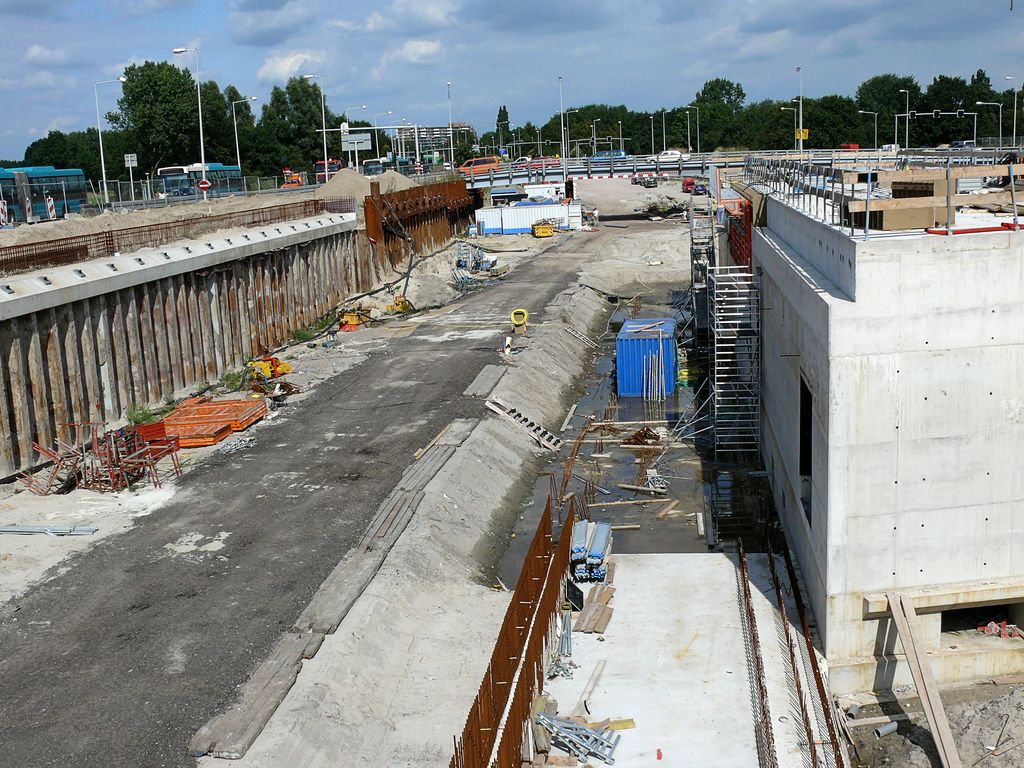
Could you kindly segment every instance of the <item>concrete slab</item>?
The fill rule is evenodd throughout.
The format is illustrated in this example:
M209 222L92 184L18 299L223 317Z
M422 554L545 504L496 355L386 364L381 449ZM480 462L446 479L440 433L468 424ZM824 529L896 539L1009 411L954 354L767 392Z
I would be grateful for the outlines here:
M758 765L750 702L750 685L741 627L735 564L729 556L720 553L617 555L612 619L604 635L573 634L573 661L579 666L572 679L558 678L549 682L546 690L559 702L559 714L568 713L576 704L598 662L605 660L605 668L587 704L592 722L607 718L634 718L637 728L625 731L615 755L615 767L648 766L660 758L672 764L739 766Z

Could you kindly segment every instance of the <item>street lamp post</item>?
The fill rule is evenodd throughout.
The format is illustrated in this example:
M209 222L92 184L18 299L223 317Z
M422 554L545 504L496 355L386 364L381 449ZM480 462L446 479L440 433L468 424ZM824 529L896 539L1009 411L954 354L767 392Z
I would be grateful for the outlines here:
M662 111L662 127L663 147L663 151L667 151L666 134L666 113L664 108Z
M794 150L797 150L798 143L797 122L797 114L798 110L794 107L781 107L781 111L790 111L793 113L794 123Z
M650 121L651 139L651 152L652 156L655 154L656 150L655 151L654 126L654 117L652 113L649 117Z
M452 116L451 81L446 81L447 90L448 112L448 121L451 159L451 165L453 170L455 169L454 144L454 131L452 121Z
M1013 87L1014 97L1014 101L1012 126L1012 144L1015 149L1017 146L1017 102L1018 90L1015 84ZM1005 79L1009 81L1015 81L1019 78L1012 76L1005 76ZM1024 83L1022 83L1022 87L1024 87Z
M624 143L622 127L622 122L620 119L618 122L619 133L620 145L620 151L624 151Z
M797 133L798 137L798 151L802 152L804 147L803 142L803 85L802 66L795 67L799 77L799 112L798 129Z
M691 131L690 114L689 109L686 110L687 126L687 153L692 152Z
M326 122L325 99L325 93L323 85L323 76L318 74L305 74L304 79L311 81L319 78L320 82L318 85L321 92L322 132L322 140L324 171L324 184L329 180L329 168L327 148L327 135Z
M111 80L101 81L94 84L94 91L96 106L97 127L99 142L100 155L104 202L104 206L109 206L109 194L107 188L107 182L101 122L98 95L98 86L118 82L123 84L127 78L123 76Z
M561 131L561 142L560 146L561 158L561 163L563 174L563 185L567 179L567 165L566 142L565 117L563 90L563 76L558 76L559 86L560 127Z
M498 130L499 146L499 156L504 148L503 133L501 126L504 125L510 128L511 131L510 121L506 120L507 121L497 121L496 126Z
M869 114L873 116L874 122L874 144L873 148L878 150L878 112L874 112L865 110L858 110L858 114Z
M596 153L596 123L601 121L601 118L597 118L592 121L592 140L591 138L592 155Z
M905 122L905 127L904 150L909 149L909 122L910 118L909 101L910 93L908 89L899 89L899 92L904 93L906 97Z
M1002 108L1002 104L999 102L991 102L977 101L975 105L981 106L986 105L993 106L997 106L999 111L999 147L1002 148L1003 144L1003 129Z
M700 145L700 111L699 106L691 103L687 108L691 108L696 110L696 130L697 152L699 156L701 154Z
M375 143L375 151L378 161L380 157L378 132L377 127L377 118L380 116L390 116L393 112L389 110L385 112L375 113L373 116L374 137Z
M246 97L246 98L232 102L232 113L234 133L236 148L236 160L240 171L241 171L240 147L238 135L236 111L235 109L236 105L240 103L254 102L259 99L256 97Z
M178 54L182 54L190 52L194 52L196 56L196 67L195 71L199 119L200 149L201 173L205 188L207 180L207 168L205 160L205 146L202 109L200 73L200 56L198 48L192 48L182 47L173 49L171 53ZM208 199L207 190L203 189L203 197L204 201Z

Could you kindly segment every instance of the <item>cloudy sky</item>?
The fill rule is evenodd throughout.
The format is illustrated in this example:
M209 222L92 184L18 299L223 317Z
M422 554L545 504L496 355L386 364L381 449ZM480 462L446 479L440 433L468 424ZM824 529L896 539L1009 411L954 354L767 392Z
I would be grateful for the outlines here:
M718 76L740 81L750 98L789 98L797 89L795 66L803 66L806 94L851 93L864 78L886 71L914 74L925 85L937 72L968 75L980 66L996 80L1009 73L1024 77L1024 1L1011 14L1008 0L605 0L334 0L0 0L0 20L6 41L0 79L0 158L20 159L27 144L52 129L73 130L95 123L93 83L116 77L127 63L173 58L172 47L200 47L203 75L265 100L272 86L296 74L322 72L329 102L335 111L366 103L368 116L392 110L394 117L424 124L443 124L447 121L446 81L452 81L454 118L492 129L498 104L508 104L512 123L545 120L558 109L558 75L564 76L566 105L596 102L623 103L640 110L687 103L705 80ZM111 109L119 94L116 85L101 86L101 110Z

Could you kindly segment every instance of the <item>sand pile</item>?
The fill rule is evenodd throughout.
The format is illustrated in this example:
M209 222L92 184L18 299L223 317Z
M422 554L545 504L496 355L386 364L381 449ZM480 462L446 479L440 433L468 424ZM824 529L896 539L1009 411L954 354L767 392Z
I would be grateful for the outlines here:
M408 189L412 187L417 186L416 182L401 174L392 170L388 170L377 178L380 183L382 193L388 193Z
M316 191L315 195L316 199L337 198L362 198L370 194L370 180L353 169L346 168L333 175L330 180Z

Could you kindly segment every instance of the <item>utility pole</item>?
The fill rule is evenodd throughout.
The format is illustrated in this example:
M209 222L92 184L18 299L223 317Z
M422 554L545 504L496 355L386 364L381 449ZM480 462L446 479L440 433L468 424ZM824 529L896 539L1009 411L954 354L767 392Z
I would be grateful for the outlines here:
M799 114L798 137L798 151L802 153L804 148L803 141L803 86L802 67L799 66L795 68L799 76L799 81L800 85L799 92Z
M663 108L662 113L662 126L663 148L663 152L667 150L666 135L666 120L665 111Z
M567 180L567 166L566 143L565 113L564 109L563 86L563 76L558 76L559 86L559 94L561 141L560 147L561 153L561 163L563 175L563 185Z

